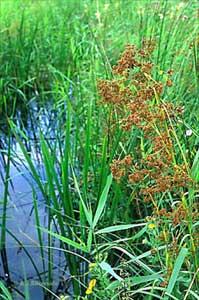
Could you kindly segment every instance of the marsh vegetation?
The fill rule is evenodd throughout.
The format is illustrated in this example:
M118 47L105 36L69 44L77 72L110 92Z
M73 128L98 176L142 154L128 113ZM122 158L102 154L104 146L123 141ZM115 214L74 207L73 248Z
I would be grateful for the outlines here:
M56 299L145 300L159 299L190 300L199 300L199 120L198 1L106 0L42 0L2 0L0 8L1 17L0 90L1 137L0 144L0 297L5 300L52 300Z

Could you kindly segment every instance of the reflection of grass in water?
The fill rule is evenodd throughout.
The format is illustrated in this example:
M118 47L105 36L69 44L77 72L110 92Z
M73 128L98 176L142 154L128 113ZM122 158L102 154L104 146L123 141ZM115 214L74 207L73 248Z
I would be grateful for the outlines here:
M4 186L3 204L3 208L1 220L1 227L0 250L2 265L2 269L3 267L4 274L7 274L7 279L9 285L11 282L10 274L9 269L6 252L6 226L7 212L7 208L9 197L9 192L8 188L9 184L10 170L11 150L10 145L10 136L9 134L8 146L7 157L7 161L5 165L5 169Z
M109 164L115 155L128 153L138 142L138 132L130 138L118 128L112 128L112 121L118 116L96 104L96 77L112 78L111 65L115 63L127 42L140 45L143 38L154 38L159 42L152 61L157 64L156 79L165 75L168 69L173 68L173 86L162 96L176 104L185 106L186 125L176 127L177 135L183 149L187 149L188 161L192 162L195 156L194 174L197 178L197 155L194 149L198 142L197 83L198 77L197 68L197 44L196 1L189 2L171 1L167 2L135 1L64 1L51 1L4 1L1 5L2 63L0 69L2 77L1 84L2 94L1 105L7 103L7 115L14 115L15 105L14 101L21 102L25 105L30 101L35 101L33 93L38 93L43 102L53 99L52 109L58 111L58 125L55 131L56 140L50 145L46 136L40 135L40 143L47 181L43 183L20 137L22 132L15 127L14 122L10 123L38 186L47 203L49 222L47 230L52 232L53 224L57 226L57 233L61 234L61 246L66 250L65 255L66 262L73 277L73 288L76 295L85 294L90 276L99 276L92 293L93 299L107 299L106 291L110 295L110 289L120 300L122 284L127 297L137 297L142 299L139 293L143 292L149 300L165 291L165 287L159 287L156 283L159 277L158 272L165 268L164 262L161 258L162 249L154 249L158 255L152 256L150 248L155 241L153 233L159 229L142 228L138 230L121 226L131 223L136 226L140 199L133 199L133 192L130 197L130 188L112 182L108 197L109 177ZM48 252L47 282L52 282L54 278L52 263L53 257L53 243L50 233L48 237L48 248L43 244L37 207L37 200L33 190L35 216L42 260L44 261L44 251ZM190 289L189 297L195 299L194 292L198 282L191 286L191 273L187 273L185 289ZM82 263L85 259L97 262L97 268L88 276L88 265ZM184 259L184 253L180 252L173 269L178 273L180 264ZM110 267L115 264L119 267L115 272L127 279L121 284ZM103 268L99 257L102 253L110 265ZM178 298L181 287L179 280L172 293ZM195 133L188 138L183 133L188 127ZM136 281L134 296L130 294L130 289ZM73 93L69 103L68 98L71 87ZM168 201L174 201L175 196L169 195ZM99 296L95 295L96 289L100 289ZM111 282L107 274L116 279ZM43 261L43 270L47 269ZM162 262L161 269L157 264ZM4 197L4 207L7 201ZM111 227L116 224L120 227Z

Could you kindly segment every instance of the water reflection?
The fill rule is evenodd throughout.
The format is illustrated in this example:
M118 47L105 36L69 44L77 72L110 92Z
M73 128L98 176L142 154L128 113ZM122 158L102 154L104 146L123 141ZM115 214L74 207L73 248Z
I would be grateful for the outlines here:
M44 254L45 252L44 260L42 260L39 244L38 234L36 226L33 198L33 188L34 188L40 223L40 227L48 228L48 209L41 193L37 187L28 167L28 165L19 145L12 136L11 157L8 195L8 201L6 215L6 226L7 230L6 239L6 252L10 279L14 285L13 287L24 293L24 277L26 277L29 287L30 299L44 300L44 290L37 284L42 280L44 286L47 280L46 276L48 268L48 238L46 233L42 233L42 240L45 247ZM35 103L30 105L28 115L24 118L22 112L18 111L16 116L15 123L24 132L27 137L22 140L27 150L44 186L46 182L45 170L43 165L39 139L40 131L51 145L56 138L57 131L60 125L56 115L60 112L51 109L48 105L42 108ZM63 253L57 250L53 250L53 262L54 276L53 285L55 292L60 286L60 277L66 276L66 272ZM1 133L0 170L0 203L3 200L5 191L5 171L8 158L6 153L7 143L7 136ZM0 279L7 280L5 270L1 255L0 264ZM17 292L14 297L15 300L24 299ZM2 217L4 207L0 204L0 217ZM59 242L55 239L54 246L59 248Z

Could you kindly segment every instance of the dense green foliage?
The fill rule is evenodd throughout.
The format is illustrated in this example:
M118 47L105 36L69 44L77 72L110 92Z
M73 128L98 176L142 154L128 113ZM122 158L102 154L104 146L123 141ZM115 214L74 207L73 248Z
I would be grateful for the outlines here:
M180 299L189 300L199 299L199 249L198 228L199 221L198 202L199 164L199 123L198 22L198 1L106 0L34 0L2 0L0 9L1 17L0 88L1 92L0 106L2 133L6 133L7 150L0 150L7 155L4 192L0 204L3 208L0 245L2 254L6 250L6 208L9 201L8 188L9 183L10 163L12 159L11 137L15 136L48 209L48 229L41 228L38 212L37 198L34 186L32 193L41 257L43 261L46 252L49 260L47 270L44 263L45 279L38 278L43 289L45 300L54 299L133 299ZM113 159L121 159L136 149L145 155L150 147L142 138L139 131L124 132L120 125L120 112L112 105L101 105L99 93L97 89L98 79L111 80L118 77L112 74L112 66L116 64L127 43L136 45L140 49L144 39L156 41L156 46L149 59L155 66L152 80L163 82L164 89L161 100L183 107L184 114L171 125L176 159L186 163L188 173L194 182L193 187L181 189L181 195L178 199L174 193L166 192L158 198L156 203L141 203L134 189L124 178L120 183L112 178L110 166ZM41 125L38 120L34 120L40 130L39 145L47 179L44 185L27 149L26 124L26 117L16 121L16 112L21 110L23 114L29 114L30 105L36 101L41 108L48 104L48 109L56 112L55 142L51 143L48 134L44 136ZM53 246L52 237L59 239L71 277L72 294L54 295L53 290L54 271L51 262L53 255ZM153 208L174 209L177 202L182 204L184 210L190 208L189 213L180 217L181 223L171 222L176 215L162 215L161 224ZM12 287L0 282L0 289L3 299L11 299ZM172 86L166 87L167 71L172 69ZM44 245L42 239L43 230L48 234L48 245ZM25 285L24 294L28 300L28 280L24 278Z

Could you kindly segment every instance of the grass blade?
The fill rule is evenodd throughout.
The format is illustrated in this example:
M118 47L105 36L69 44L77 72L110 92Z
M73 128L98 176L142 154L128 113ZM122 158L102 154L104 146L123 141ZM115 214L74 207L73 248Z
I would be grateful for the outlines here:
M186 256L188 252L188 249L186 248L182 248L177 258L174 266L173 271L170 278L169 283L166 290L166 293L171 294L175 285L181 268ZM165 300L168 299L168 296L165 296Z
M199 149L196 154L192 165L191 172L191 176L193 180L197 183L199 182Z
M112 174L110 174L107 179L107 181L103 191L99 200L98 206L95 214L92 226L93 230L97 224L98 221L101 215L106 203L109 190L112 183Z
M138 227L147 225L145 224L147 223L143 223L139 224L132 224L122 225L118 225L107 227L103 229L98 230L96 233L97 234L111 233L114 232L122 230L129 230L127 229Z
M0 292L0 297L1 295L2 299L8 300L12 300L12 296L8 290L3 283L3 282L0 281L0 289L1 290L3 291L2 292L0 290ZM1 294L3 292L4 294L5 295Z
M116 280L123 281L122 277L121 277L115 273L115 272L112 267L108 263L103 261L104 262L99 263L99 266L108 273L116 279Z
M81 250L86 253L88 253L89 252L86 246L80 244L66 237L60 235L51 231L47 230L43 228L39 228L43 231L55 237L65 243L77 249Z

